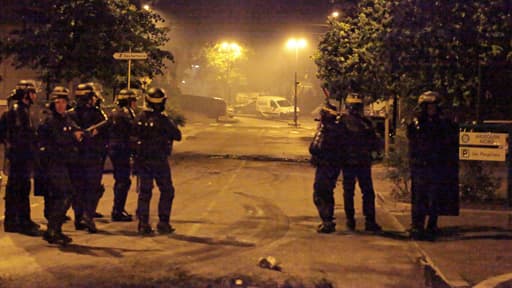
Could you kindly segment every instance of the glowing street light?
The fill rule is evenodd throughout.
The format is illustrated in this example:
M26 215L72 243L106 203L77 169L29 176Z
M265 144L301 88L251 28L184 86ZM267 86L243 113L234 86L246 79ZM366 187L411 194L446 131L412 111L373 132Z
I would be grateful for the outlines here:
M220 46L221 51L228 53L229 58L233 60L239 59L238 58L242 55L241 48L237 43L233 42L222 42Z
M298 59L298 53L299 49L304 49L307 45L307 41L303 38L291 38L286 42L286 47L290 50L295 50L295 62L294 83L294 126L298 128L297 106L297 94L298 86L299 82L297 81Z
M148 4L144 4L146 5L143 5L143 9L147 11L149 11L151 9L149 5Z
M295 49L295 50L304 48L307 46L307 42L306 40L302 38L298 39L294 38L290 38L287 42L286 47L291 50Z
M333 11L331 14L331 17L336 18L338 18L340 15L341 14L337 11Z

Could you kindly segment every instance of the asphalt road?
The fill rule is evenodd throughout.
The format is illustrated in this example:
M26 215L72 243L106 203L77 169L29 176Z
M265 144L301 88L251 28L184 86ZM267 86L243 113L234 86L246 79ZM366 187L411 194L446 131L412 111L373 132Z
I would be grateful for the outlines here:
M282 122L275 127L247 125L242 121L232 124L195 123L185 129L183 142L175 146L175 154L171 160L176 191L171 221L176 230L175 234L169 236L141 237L136 234L136 222L124 223L113 223L107 218L97 220L100 233L91 234L73 229L72 222L65 224L63 230L73 238L73 243L65 248L49 245L41 239L10 233L0 233L0 287L67 287L163 286L181 282L181 287L205 287L204 283L225 283L224 279L240 279L241 283L253 281L255 287L267 287L265 281L287 282L310 285L324 281L339 287L423 287L422 271L417 262L417 254L393 218L378 207L378 217L386 232L380 235L368 234L362 231L362 215L357 214L358 232L349 232L345 230L342 205L337 204L338 232L330 235L318 235L314 230L319 221L312 199L313 168L302 161L305 153L294 153L307 146L313 130L306 127L295 129ZM100 203L99 211L108 216L112 205L112 177L108 174L103 178L107 191ZM281 272L257 267L258 258L272 255L280 262ZM32 198L32 213L34 220L44 225L42 198ZM253 161L254 155L271 155L287 160L281 161ZM128 211L134 212L136 207L136 193L132 187L127 204ZM159 194L155 188L152 204L152 223L157 223L156 207ZM338 188L336 201L341 202L341 193ZM359 193L355 198L360 208Z

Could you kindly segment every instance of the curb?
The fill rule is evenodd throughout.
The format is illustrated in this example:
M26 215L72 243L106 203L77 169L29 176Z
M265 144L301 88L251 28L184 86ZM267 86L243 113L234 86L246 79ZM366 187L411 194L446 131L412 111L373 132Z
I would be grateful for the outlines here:
M474 288L501 288L512 287L512 273L506 273L508 274L503 274L498 276L487 279L475 285Z
M464 288L471 287L471 285L463 279L457 272L453 272L448 275L439 268L432 259L419 245L417 241L411 240L410 244L413 248L419 254L418 261L423 268L425 287L448 288ZM390 202L387 198L377 191L376 195L380 202L382 203L381 208L385 210L385 212L391 216L397 226L401 229L405 231L407 230L397 218L387 209L386 204Z
M209 159L221 159L244 160L254 161L271 162L280 162L303 163L309 163L310 161L309 157L285 157L262 155L246 155L224 154L211 154L191 152L178 152L173 154L172 158L177 158L182 159L187 158L202 159L200 158Z

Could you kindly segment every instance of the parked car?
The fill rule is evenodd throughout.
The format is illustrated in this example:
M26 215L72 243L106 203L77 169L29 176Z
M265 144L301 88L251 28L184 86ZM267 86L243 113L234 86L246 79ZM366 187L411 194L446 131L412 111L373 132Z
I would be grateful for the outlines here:
M238 104L233 106L234 111L235 113L244 114L255 114L257 113L256 108L256 101L250 101L250 102L243 104Z
M227 106L225 100L220 98L203 96L195 95L183 95L177 99L177 101L183 109L203 114L211 118L218 118L222 116L228 115Z
M290 102L290 101L283 97L277 96L259 96L256 101L256 110L259 115L265 118L275 117L280 118L289 118L293 117L294 113L294 106ZM297 114L301 111L297 106Z

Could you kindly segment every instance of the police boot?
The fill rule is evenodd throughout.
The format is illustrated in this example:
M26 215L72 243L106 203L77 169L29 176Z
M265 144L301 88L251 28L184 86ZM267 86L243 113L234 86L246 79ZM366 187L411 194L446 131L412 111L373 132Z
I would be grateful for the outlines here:
M88 227L83 223L81 216L80 218L76 218L74 222L75 229L78 230L84 230Z
M68 244L72 242L72 238L64 234L63 234L61 229L58 229L57 233L59 237L59 238L63 245L64 245Z
M62 245L66 245L72 242L72 238L62 233L59 233L58 235L59 239L58 240L58 244Z
M144 235L147 236L155 234L150 224L149 223L149 217L147 216L140 216L139 218L138 229L138 233L144 236Z
M58 232L52 229L48 228L43 234L43 239L46 241L51 244L57 243L57 242L59 238L57 233Z
M419 227L413 226L409 231L409 237L414 240L418 240L420 241L425 240L425 232L423 228L424 227Z
M336 231L335 228L336 224L334 222L330 221L326 221L317 226L317 232L320 233L327 234L332 233Z
M97 233L97 229L94 221L92 217L83 215L85 216L82 217L82 222L85 226L89 233Z
M436 226L427 226L426 233L427 233L435 237L439 235L440 231L440 229Z
M124 210L120 212L118 211L113 211L111 215L111 218L113 222L130 222L133 220L131 215L125 211Z
M429 216L429 219L427 225L426 232L434 237L438 236L438 235L440 232L440 230L437 225L437 216Z
M48 243L53 244L66 245L72 242L72 239L69 237L56 230L50 228L44 232L43 235L43 239L47 241Z
M170 234L174 232L175 230L169 223L164 221L160 221L157 225L157 230L159 234Z
M436 239L439 235L440 231L438 227L437 228L437 223L431 223L430 220L425 231L424 236L424 240L431 241L435 241Z
M15 233L19 231L19 226L17 222L9 219L10 220L6 219L4 221L4 232L8 232Z
M355 231L356 225L356 221L354 217L347 217L346 221L346 225L347 229L351 231Z
M378 232L382 231L382 227L375 221L374 217L370 217L372 218L367 218L365 224L365 231L372 232Z
M40 225L36 223L29 219L28 219L20 223L18 232L25 235L32 236L41 236L41 234Z

